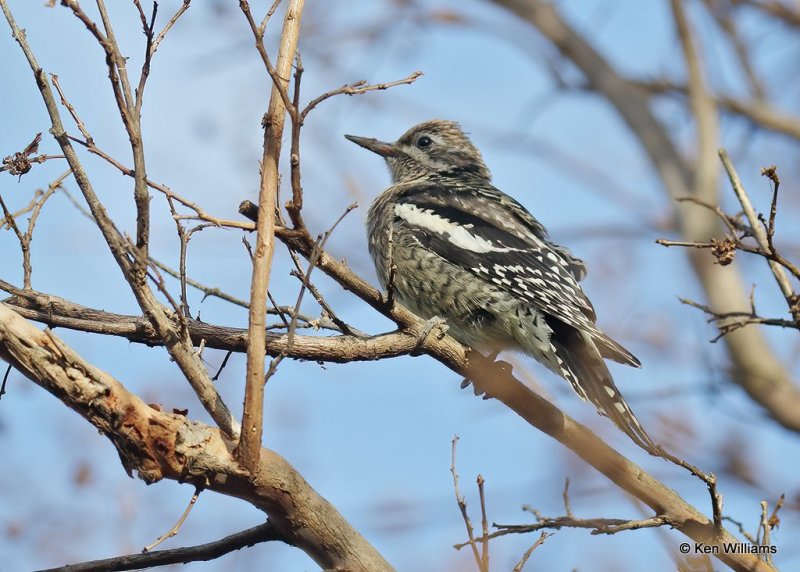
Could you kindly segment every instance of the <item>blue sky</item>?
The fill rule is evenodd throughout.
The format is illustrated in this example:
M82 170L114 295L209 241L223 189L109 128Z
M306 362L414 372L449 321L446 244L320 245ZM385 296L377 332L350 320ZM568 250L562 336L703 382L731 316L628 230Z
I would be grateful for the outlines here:
M343 139L344 132L393 140L413 124L436 116L460 121L482 151L498 187L519 199L590 267L585 288L598 310L600 325L643 359L643 370L612 366L615 379L640 417L656 436L673 438L677 451L706 470L724 472L723 444L736 443L757 472L757 486L721 478L726 512L755 529L759 501L796 493L798 437L780 429L726 380L724 350L697 311L679 305L676 296L703 299L681 252L656 246L653 240L668 233L650 223L668 221L670 204L638 147L608 105L587 93L557 91L541 61L549 51L527 26L484 2L420 2L421 22L398 16L390 1L309 3L301 46L304 61L303 100L354 80L389 81L421 69L426 75L411 87L327 101L311 114L304 130L303 154L306 220L315 231L326 230L352 200L360 202L327 243L330 251L374 282L362 224L370 200L389 183L381 161ZM564 477L571 478L572 508L578 516L634 518L649 514L570 453L493 401L483 401L458 388L458 376L422 357L342 366L284 362L266 390L265 445L281 453L400 570L461 570L470 564L470 554L449 548L466 538L449 476L451 438L459 434L458 468L474 521L478 520L475 475L486 477L490 520L501 523L525 522L521 504L532 504L548 515L560 516ZM165 482L149 487L126 476L111 445L78 416L14 372L0 411L0 569L22 570L138 551L172 525L191 495L190 487ZM256 196L261 127L269 87L241 14L221 3L196 3L169 35L155 58L144 105L144 134L149 176L225 218L235 218L239 201ZM65 9L16 0L8 2L46 71L55 73L101 148L128 164L131 158L109 89L102 54L85 30ZM135 312L135 303L95 228L59 194L44 209L33 244L34 288L109 311ZM683 73L668 11L662 3L572 1L558 5L623 70L648 76ZM565 529L551 538L534 554L531 569L674 569L679 533L638 531L604 538ZM59 329L66 342L149 401L189 409L193 419L209 420L164 351ZM42 152L58 152L28 66L8 33L0 33L0 107L2 111L1 155L22 149L39 130L45 133ZM538 389L708 513L707 493L699 481L639 452L558 379L524 358L518 363ZM204 230L190 242L189 271L194 278L246 299L249 286L249 260L236 231ZM777 162L789 189L798 178L797 146L775 136L755 136L726 120L722 141L733 150L746 185L764 208L770 195L757 167ZM181 533L168 547L206 542L263 521L263 514L238 501L205 492ZM274 542L187 570L249 569L258 564L277 570L314 570L313 562L297 550ZM96 158L84 157L96 187L121 229L133 230L132 182ZM781 30L769 34L755 15L744 26L767 69L779 69L797 54L797 41ZM319 285L339 315L362 330L379 333L392 325L316 272ZM65 167L54 160L22 178L0 177L0 193L13 205L26 205L33 190L56 178ZM153 194L153 255L174 266L179 246L164 200ZM144 45L136 14L127 3L114 4L112 16L131 68L136 69ZM715 81L734 86L740 81L722 44L701 18L697 23ZM246 326L244 310L191 293L190 306L207 322ZM798 565L796 513L788 509L774 539L781 549L775 561L786 570ZM781 313L781 300L764 267L746 260L763 312ZM298 286L282 249L273 266L272 292L280 302L294 303ZM241 407L244 356L233 356L218 384L231 407ZM492 543L497 570L509 570L535 537L507 537ZM1 278L22 283L14 235L3 231L0 236ZM691 150L691 126L677 106L665 104L658 111ZM798 341L790 332L769 333L797 373ZM781 240L797 243L789 219L799 203L787 193ZM796 112L797 82L787 78L779 99ZM429 16L456 10L468 19L444 25ZM213 372L224 355L208 350L205 356ZM176 8L175 0L159 3L162 17ZM363 39L365 29L381 28L377 41Z

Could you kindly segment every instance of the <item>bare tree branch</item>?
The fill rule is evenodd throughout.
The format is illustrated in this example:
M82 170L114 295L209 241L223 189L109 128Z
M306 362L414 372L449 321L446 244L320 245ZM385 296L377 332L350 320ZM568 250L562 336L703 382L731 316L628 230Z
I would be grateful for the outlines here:
M672 527L674 524L667 518L658 516L646 519L632 520L605 518L596 518L586 519L567 516L559 517L545 517L539 516L536 523L515 525L511 525L492 523L498 530L489 534L487 538L492 539L513 534L526 534L546 529L555 530L567 528L589 529L592 535L609 535L627 531L666 526ZM466 546L468 542L454 545L457 549Z
M238 436L240 428L214 387L186 332L178 330L167 312L141 277L134 277L134 270L138 266L126 240L119 232L96 194L92 184L76 153L64 128L54 95L47 80L47 75L39 65L23 33L18 27L5 0L0 0L0 5L15 39L20 46L31 68L52 124L51 132L61 148L68 162L73 175L114 258L130 286L138 303L193 388L206 409L227 436ZM107 52L112 49L106 45L108 41L84 13L86 24ZM116 80L112 79L118 97L121 113L125 117L124 98ZM75 2L67 2L77 15L84 14ZM139 238L147 238L144 231ZM114 73L114 66L108 68Z
M13 297L1 301L15 308L20 315L55 328L59 327L85 332L123 337L131 341L152 346L160 346L165 344L145 317L112 313L87 307L53 296L34 291L20 290L0 279L0 289L13 293ZM290 358L321 362L346 363L353 361L371 361L411 354L418 350L419 338L411 332L399 331L372 336L346 335L324 337L295 335L291 343L288 334L266 333L265 353L274 357L285 355ZM246 329L215 325L187 318L186 323L193 343L210 348L241 353L246 352L248 345Z
M219 540L200 545L188 547L122 556L100 560L91 561L44 570L40 572L101 572L135 570L175 564L184 564L189 562L214 560L233 551L252 546L259 543L279 540L283 540L271 523L268 522L228 536Z
M754 237L760 248L767 253L774 253L774 247L770 245L771 239L764 230L736 171L725 149L720 149L719 154L731 183L732 188L747 218ZM800 321L800 310L797 295L794 291L784 270L776 261L768 259L768 263L777 283L786 300L790 310L795 320ZM771 214L772 228L774 233L774 214ZM773 213L775 208L773 201Z
M347 522L330 503L318 495L290 464L276 453L265 449L260 450L259 465L254 472L243 470L233 455L234 442L225 438L215 429L146 403L126 390L118 381L85 361L50 331L40 331L4 304L0 303L0 357L81 415L112 441L127 472L134 473L145 482L153 483L165 478L185 482L244 500L265 512L282 540L302 549L324 569L346 569L362 571L389 571L391 567Z
M456 467L456 456L458 436L454 436L451 443L451 466L450 470L453 478L453 486L458 507L462 517L469 540L463 546L470 545L476 565L481 572L488 572L488 568L483 567L482 558L479 552L474 534L474 529L468 513L466 500L460 490L458 473Z
M278 56L276 70L269 72L274 82L267 112L264 119L264 138L259 197L260 214L256 223L256 245L254 253L250 298L248 338L250 343L247 354L247 367L246 371L243 428L237 455L244 466L252 470L258 468L258 453L262 443L264 389L265 379L264 357L266 303L271 263L274 250L274 232L279 180L279 163L285 117L288 108L285 93L291 66L297 47L304 0L290 0L285 15ZM255 39L263 54L263 33ZM244 2L240 4L246 15L250 14Z
M542 532L536 542L527 549L520 560L515 566L512 570L512 572L521 572L534 551L543 544L546 539L553 535L546 532Z

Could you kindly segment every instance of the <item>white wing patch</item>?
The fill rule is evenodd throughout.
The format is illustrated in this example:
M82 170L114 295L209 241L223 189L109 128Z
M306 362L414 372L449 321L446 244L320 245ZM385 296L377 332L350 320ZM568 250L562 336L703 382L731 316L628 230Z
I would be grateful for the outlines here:
M470 232L472 225L462 225L451 221L437 214L432 209L421 209L413 204L401 203L395 205L394 214L412 225L438 234L447 236L448 241L457 247L477 253L520 251L518 249L502 246L498 246L487 240Z

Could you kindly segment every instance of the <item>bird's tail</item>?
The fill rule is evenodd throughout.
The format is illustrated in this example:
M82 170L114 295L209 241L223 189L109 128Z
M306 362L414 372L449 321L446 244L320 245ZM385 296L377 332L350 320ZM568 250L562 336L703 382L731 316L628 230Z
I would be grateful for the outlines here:
M602 356L589 335L567 326L561 331L555 332L550 340L555 350L561 375L569 382L578 395L594 404L600 413L611 420L638 445L650 453L658 456L658 447L645 430L617 388Z

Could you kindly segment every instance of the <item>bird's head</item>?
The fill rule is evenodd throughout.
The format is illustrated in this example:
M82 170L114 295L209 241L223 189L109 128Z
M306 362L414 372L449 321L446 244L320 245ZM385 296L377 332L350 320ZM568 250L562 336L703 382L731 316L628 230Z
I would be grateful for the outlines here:
M406 181L428 174L437 174L448 176L471 175L488 181L492 178L479 152L456 122L442 120L431 120L412 127L394 143L385 142L372 138L344 135L347 139L383 157L388 165L394 183Z

